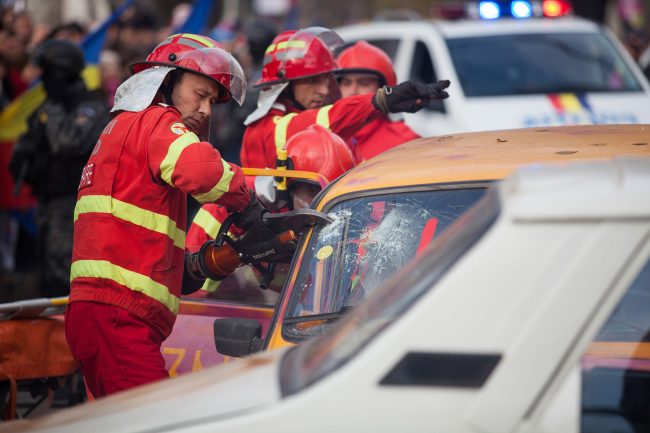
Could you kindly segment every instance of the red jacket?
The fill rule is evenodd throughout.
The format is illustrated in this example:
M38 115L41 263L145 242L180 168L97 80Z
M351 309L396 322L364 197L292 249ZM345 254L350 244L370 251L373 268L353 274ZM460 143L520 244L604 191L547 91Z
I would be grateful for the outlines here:
M285 105L276 103L270 111L264 117L248 126L245 130L240 157L242 166L262 168L276 168L277 149L283 147L287 140L296 133L315 123L319 124L339 135L347 142L357 130L370 121L382 115L375 109L371 102L373 94L346 97L319 109L310 109L299 112L287 112Z
M179 113L175 108L157 105L140 112L122 112L105 127L82 174L75 213L70 302L91 301L115 305L126 309L142 319L165 338L171 332L178 309L184 262L187 193L201 202L219 202L231 211L243 211L249 200L249 191L240 168L222 160L218 152L208 142L203 142L183 124Z
M348 143L354 155L356 164L371 158L380 153L403 143L420 138L420 136L413 131L402 121L391 121L387 116L383 116L367 124L353 134Z

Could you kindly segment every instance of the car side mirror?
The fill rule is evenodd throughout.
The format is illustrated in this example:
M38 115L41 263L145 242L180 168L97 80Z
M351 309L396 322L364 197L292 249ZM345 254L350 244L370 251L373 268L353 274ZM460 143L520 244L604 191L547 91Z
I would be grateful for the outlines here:
M261 337L262 326L257 320L240 318L229 318L227 319L216 319L214 323L214 338L216 350L221 354L234 357L240 357L252 354L261 350L263 341Z

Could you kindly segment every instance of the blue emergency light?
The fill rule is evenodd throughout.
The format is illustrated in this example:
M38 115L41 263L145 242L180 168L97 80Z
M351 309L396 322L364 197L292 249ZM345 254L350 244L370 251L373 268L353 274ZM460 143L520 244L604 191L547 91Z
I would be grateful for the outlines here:
M532 6L528 1L518 0L511 3L511 13L514 18L530 18L532 15Z
M501 15L501 10L500 6L497 2L493 1L481 1L479 4L479 15L481 19L498 19Z
M535 10L536 9L542 10L537 3L541 2L536 2L534 7L532 0L483 0L479 2L478 9L479 18L487 20L493 20L504 17L509 17L519 19L529 18L536 15Z
M541 17L556 18L572 14L572 6L571 1L567 0L481 0L464 3L464 6L454 8L448 7L440 7L441 17L449 19L456 19L464 17L472 19L495 20L503 18L525 19L535 17Z

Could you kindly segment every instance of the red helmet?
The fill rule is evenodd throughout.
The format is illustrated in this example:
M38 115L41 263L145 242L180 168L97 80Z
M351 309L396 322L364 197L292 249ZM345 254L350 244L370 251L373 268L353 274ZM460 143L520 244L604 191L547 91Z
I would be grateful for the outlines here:
M292 30L283 32L276 37L266 50L263 62L262 76L254 86L265 86L333 72L338 68L332 51L343 42L335 32L324 28L313 27L298 31Z
M314 124L291 137L286 144L287 154L292 163L295 170L308 171L319 173L326 178L329 183L356 165L353 154L343 139L322 126Z
M146 69L158 66L168 66L186 70L202 75L215 81L225 92L219 98L218 102L226 102L233 98L241 105L246 92L246 81L244 72L240 65L234 57L224 49L222 45L209 37L185 33L170 36L157 45L144 61L130 65L130 71L135 74Z
M365 41L358 41L353 45L343 50L336 59L340 69L338 73L371 73L379 75L384 82L379 85L384 85L393 86L397 84L396 75L390 58L385 52Z

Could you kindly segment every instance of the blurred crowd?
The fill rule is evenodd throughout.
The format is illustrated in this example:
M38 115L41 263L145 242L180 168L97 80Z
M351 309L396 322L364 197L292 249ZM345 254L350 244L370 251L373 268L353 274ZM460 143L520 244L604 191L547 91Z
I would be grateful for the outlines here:
M98 22L97 17L88 17L88 21L69 21L49 27L36 23L23 3L16 1L5 1L0 9L2 16L0 24L0 111L25 91L30 84L38 77L36 69L28 62L29 55L43 40L62 39L80 43ZM133 6L129 7L109 30L99 63L102 79L102 91L108 107L112 106L114 93L120 83L130 75L128 66L134 62L144 60L147 54L157 43L183 24L192 9L191 3L180 3L173 8L170 22L159 23L158 15L136 1ZM225 19L214 26L207 35L220 42L234 54L250 78L259 72L259 64L265 48L280 29L278 20L271 18L251 18L245 20ZM233 131L225 131L226 140L218 140L228 155L238 158L238 151L229 152L227 148L233 141L229 138ZM216 143L220 131L214 131L213 139Z

